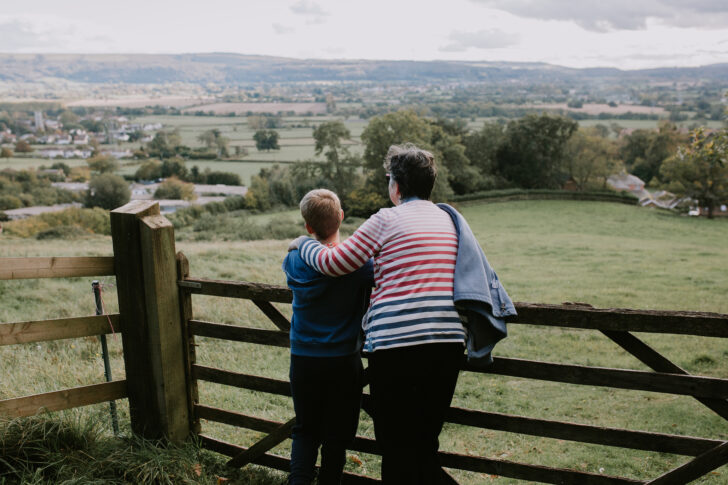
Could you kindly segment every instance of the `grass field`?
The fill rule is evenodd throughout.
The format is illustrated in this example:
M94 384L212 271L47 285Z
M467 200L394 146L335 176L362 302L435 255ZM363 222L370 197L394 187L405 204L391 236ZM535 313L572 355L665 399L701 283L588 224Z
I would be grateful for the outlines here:
M577 301L605 307L715 311L728 314L728 221L687 218L637 207L597 202L525 201L460 206L512 298L517 301L554 303ZM462 373L453 404L471 408L589 424L724 439L728 439L728 423L690 398L652 393L559 384L505 377ZM446 425L441 441L442 449L552 466L648 479L688 460L684 457L583 444ZM90 338L0 348L0 399L97 382L104 378L97 339ZM597 332L512 324L509 337L496 348L497 355L558 362L643 370L647 369ZM189 257L192 276L285 284L280 265L287 241L181 242L176 246ZM7 322L91 314L94 308L89 278L57 280L29 280L0 282L0 321ZM282 379L288 378L288 350L199 338L198 359L201 364ZM718 339L677 336L642 335L649 344L692 373L728 378L728 344ZM201 403L283 421L294 415L288 398L200 383ZM0 256L111 255L111 240L97 236L66 244L50 241L7 239L0 245ZM210 321L274 328L250 302L195 296L193 302L195 318ZM204 432L245 446L262 435L212 423L203 423ZM523 483L513 480L456 471L460 484ZM357 473L378 474L378 458L358 453L362 465L351 459L346 468ZM119 337L110 337L114 377L124 376ZM107 420L107 407L99 404L64 414ZM717 485L728 481L728 466L698 483ZM359 433L373 437L372 423L363 413ZM104 296L110 313L117 310L112 287ZM281 474L272 473L270 483L283 483ZM128 423L128 409L122 404L122 423ZM274 450L287 455L286 442ZM281 304L280 309L290 316L290 308ZM283 215L295 217L295 210Z

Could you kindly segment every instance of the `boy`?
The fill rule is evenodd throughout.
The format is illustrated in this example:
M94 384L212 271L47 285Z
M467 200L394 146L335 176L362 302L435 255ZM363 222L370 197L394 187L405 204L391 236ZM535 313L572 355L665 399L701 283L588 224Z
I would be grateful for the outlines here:
M358 423L361 400L362 366L359 352L361 345L361 321L366 310L373 281L373 264L371 260L358 270L344 277L334 278L323 275L307 265L296 250L291 250L282 263L288 285L293 293L293 316L290 334L291 352L290 378L296 421L292 434L291 472L289 476L290 485L309 484L313 481L318 450L321 445L321 465L318 484L340 484L346 457L345 451L355 435ZM321 243L332 247L339 243L339 228L344 215L336 193L323 189L308 192L301 201L300 207L307 231Z

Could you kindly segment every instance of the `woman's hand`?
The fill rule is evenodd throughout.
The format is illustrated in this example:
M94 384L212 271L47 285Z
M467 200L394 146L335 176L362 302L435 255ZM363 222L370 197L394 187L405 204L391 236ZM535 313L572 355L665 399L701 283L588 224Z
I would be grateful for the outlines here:
M310 238L307 236L299 236L299 237L293 240L289 245L287 251L290 252L299 249L300 245L306 240Z

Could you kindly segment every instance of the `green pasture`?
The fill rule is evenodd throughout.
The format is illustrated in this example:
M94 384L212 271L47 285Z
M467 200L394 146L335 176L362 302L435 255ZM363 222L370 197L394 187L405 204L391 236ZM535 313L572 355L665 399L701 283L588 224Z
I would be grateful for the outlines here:
M507 290L515 301L558 303L569 301L586 302L598 307L692 310L728 313L728 221L686 218L655 210L610 203L565 201L523 201L485 204L471 203L460 207ZM464 372L460 378L453 405L477 409L595 425L728 440L728 423L690 398L663 394L554 383ZM441 449L502 459L644 479L653 478L689 459L681 456L637 451L446 425L441 438ZM0 399L103 381L98 340L87 338L0 348ZM645 370L644 366L598 332L511 324L508 338L497 346L496 355L555 362ZM280 265L288 241L184 242L176 244L189 258L192 276L285 284ZM91 278L0 281L0 321L7 322L92 314ZM288 379L288 350L199 338L198 360L201 364L280 379ZM665 335L638 335L690 373L728 378L728 345L720 339ZM289 398L200 382L201 403L280 421L294 416ZM65 242L5 238L0 245L0 256L111 255L111 240L105 236ZM196 319L273 329L273 325L250 302L194 295L193 313ZM203 421L204 433L247 446L263 435L258 433ZM377 475L380 461L374 456L358 453L347 462L348 471ZM524 483L473 473L453 472L460 484ZM120 337L109 337L113 371L116 378L124 377ZM108 406L98 405L66 412L69 416L87 416L107 421ZM728 481L728 467L723 467L697 483L719 485ZM372 421L362 412L359 433L373 438ZM108 311L117 311L113 287L104 294ZM282 474L270 473L270 483L284 483ZM288 454L289 441L274 449L275 453ZM128 408L121 403L122 423L128 423ZM288 316L291 307L277 305ZM295 210L282 215L295 217Z

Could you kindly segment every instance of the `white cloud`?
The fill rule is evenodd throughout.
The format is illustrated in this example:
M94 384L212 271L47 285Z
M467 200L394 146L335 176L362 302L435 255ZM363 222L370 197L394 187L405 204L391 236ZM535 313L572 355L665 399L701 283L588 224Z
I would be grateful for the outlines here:
M473 0L474 2L521 17L548 20L573 21L586 30L605 32L616 30L637 30L647 28L648 19L654 19L666 25L708 29L728 27L728 2L721 0L584 0L577 1L567 0Z
M273 22L272 27L276 34L289 34L295 32L294 28L290 26L284 25L278 23L274 23Z
M441 52L463 52L471 48L480 49L493 49L509 47L518 44L520 39L520 35L513 33L507 33L497 29L490 29L488 30L482 30L475 32L452 31L448 38L452 42L440 48Z
M325 17L329 16L329 13L318 4L310 0L300 0L290 6L290 9L294 14L304 16L307 24L319 24L325 22Z

